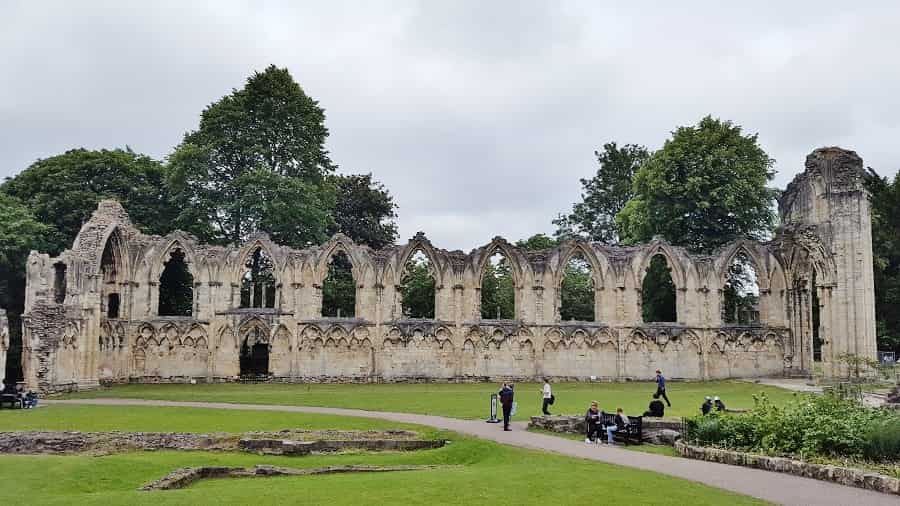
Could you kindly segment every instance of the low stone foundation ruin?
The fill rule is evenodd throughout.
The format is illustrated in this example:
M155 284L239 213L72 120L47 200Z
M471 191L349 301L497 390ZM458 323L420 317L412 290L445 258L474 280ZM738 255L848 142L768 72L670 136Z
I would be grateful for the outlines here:
M387 451L414 451L444 447L445 441L441 440L416 439L417 434L409 431L314 431L286 430L278 432L255 432L240 434L217 433L203 434L187 433L115 432L58 432L48 431L0 432L0 453L23 454L81 454L104 455L132 451L178 450L187 451L242 451L262 454L300 456L315 453L328 453L355 450L372 452Z
M89 388L105 383L140 382L235 381L249 373L262 380L292 382L472 381L502 379L650 379L659 368L670 378L706 379L810 374L813 368L812 302L817 299L824 374L840 374L839 353L875 358L875 327L870 218L862 161L854 152L825 147L808 155L805 171L797 176L780 198L781 227L770 242L736 240L710 255L697 255L659 240L639 246L613 246L574 239L544 251L526 251L499 237L468 253L438 249L420 232L406 244L375 251L338 234L323 245L300 250L278 245L261 233L231 247L207 245L180 231L163 237L141 234L118 202L104 200L81 229L72 247L56 257L32 251L27 262L27 283L23 329L23 369L29 388L50 392ZM757 276L759 299L752 325L727 324L723 318L724 290L729 268L738 256L752 264ZM434 319L405 318L399 290L408 260L417 252L426 256L431 264L435 296ZM591 267L595 321L562 321L560 292L567 261L578 255ZM675 286L676 322L642 322L642 282L652 258L664 258ZM484 319L481 308L481 279L491 256L500 252L509 264L514 294L514 313L509 320ZM323 317L322 288L336 254L352 263L354 314L353 318ZM191 276L183 315L171 316L168 297L162 297L167 267L177 260ZM262 281L248 275L248 265L262 258L271 265L271 276ZM245 356L254 366L245 370Z
M158 480L144 486L139 490L146 491L167 490L184 488L201 479L222 478L238 478L284 476L305 476L329 474L389 472L425 470L437 468L439 466L423 465L377 466L360 466L356 465L342 466L336 466L308 469L296 469L265 465L258 465L253 468L221 467L208 466L179 469Z

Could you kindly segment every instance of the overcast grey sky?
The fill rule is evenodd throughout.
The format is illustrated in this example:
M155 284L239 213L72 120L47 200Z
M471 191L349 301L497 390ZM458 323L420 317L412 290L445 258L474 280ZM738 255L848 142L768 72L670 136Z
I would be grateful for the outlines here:
M398 204L401 242L422 229L438 247L469 249L500 235L513 240L552 230L550 220L580 197L579 179L596 171L593 150L610 140L659 148L674 127L694 123L707 113L730 120L759 135L761 144L778 163L775 185L782 188L802 168L805 155L817 146L838 145L856 150L868 164L888 176L900 169L900 2L746 2L736 7L726 2L465 2L461 1L291 2L57 2L0 0L0 176L13 176L35 160L76 147L107 148L127 146L161 159L197 124L202 109L269 64L285 67L326 110L332 157L344 172L371 172L391 190Z

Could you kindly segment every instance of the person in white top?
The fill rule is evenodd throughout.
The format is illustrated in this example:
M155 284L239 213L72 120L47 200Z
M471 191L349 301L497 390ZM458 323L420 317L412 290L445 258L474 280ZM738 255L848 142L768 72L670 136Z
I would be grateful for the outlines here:
M543 400L542 411L544 415L551 415L547 407L553 403L553 397L551 387L547 378L545 378L543 388Z

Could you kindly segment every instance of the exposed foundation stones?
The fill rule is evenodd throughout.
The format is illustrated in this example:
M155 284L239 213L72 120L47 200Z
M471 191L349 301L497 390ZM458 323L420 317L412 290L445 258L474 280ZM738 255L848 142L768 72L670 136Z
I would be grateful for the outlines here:
M361 432L341 431L311 431L287 430L279 432L259 432L240 434L215 433L207 434L181 433L119 432L0 432L0 453L35 454L78 454L83 453L100 455L131 451L156 450L248 451L258 453L284 455L305 455L311 453L336 452L350 450L379 451L410 451L437 448L446 444L441 440L427 440L415 439L416 434L408 431L365 431Z
M390 466L377 467L373 466L336 466L308 469L297 469L263 465L258 465L253 468L225 467L196 467L179 469L158 480L146 485L138 490L147 491L178 489L184 488L201 479L222 478L269 477L276 476L304 476L328 474L412 471L434 469L439 466L420 465Z

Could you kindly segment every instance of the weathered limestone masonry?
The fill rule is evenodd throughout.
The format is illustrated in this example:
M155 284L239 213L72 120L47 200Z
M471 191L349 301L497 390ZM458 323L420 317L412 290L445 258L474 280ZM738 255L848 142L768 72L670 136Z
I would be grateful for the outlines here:
M842 351L875 357L873 284L869 205L862 183L862 161L854 152L825 147L808 155L805 172L797 176L779 200L783 226L771 242L735 241L711 255L694 255L659 240L631 248L571 240L549 251L522 251L500 237L468 253L437 249L420 233L406 244L377 251L355 244L340 233L321 246L298 250L276 245L263 234L252 237L239 247L209 246L180 231L163 237L140 234L117 201L102 201L69 250L54 258L33 251L28 259L23 364L28 386L50 391L93 387L102 382L231 381L241 375L241 349L266 354L266 372L273 381L382 381L522 379L546 376L562 379L648 379L658 367L674 378L719 378L810 373L813 353L810 289L818 291L825 372L837 374L834 359ZM723 289L729 265L738 254L749 258L758 274L760 323L751 325L722 324ZM436 319L404 320L398 287L408 258L419 250L429 258L435 276ZM592 265L596 317L594 322L560 322L560 286L566 262L578 253ZM515 289L515 320L488 320L480 318L480 279L490 256L499 251L509 260ZM676 287L677 323L641 322L641 284L649 262L655 254L666 258ZM339 251L348 255L355 280L355 318L322 318L322 285L332 259ZM182 256L193 278L191 316L159 316L160 275L174 252ZM241 289L248 261L259 249L274 263L275 283L256 292L256 303L242 303Z

